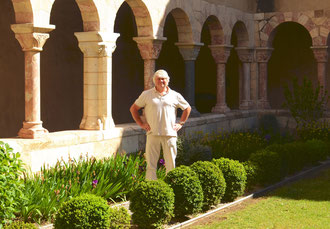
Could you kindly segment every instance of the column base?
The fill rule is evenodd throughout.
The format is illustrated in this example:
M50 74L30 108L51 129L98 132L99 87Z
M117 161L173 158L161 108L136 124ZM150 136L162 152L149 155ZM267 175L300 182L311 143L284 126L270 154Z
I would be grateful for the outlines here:
M93 116L89 116L87 117L83 117L83 118L79 127L81 128L79 129L90 130L106 130L111 129L115 127L114 121L113 121L112 117L105 117Z
M239 106L239 109L242 110L247 110L251 108L252 106L252 101L248 100L243 100Z
M230 108L225 104L216 104L212 109L212 111L210 112L215 113L226 113L230 111Z
M269 102L266 100L259 100L257 103L257 108L260 109L270 109L271 108Z
M18 133L18 136L22 138L31 139L41 138L47 134L48 134L48 130L42 127L42 122L23 122L23 126Z
M191 106L191 110L190 117L200 117L201 115L199 111L197 110L195 106Z

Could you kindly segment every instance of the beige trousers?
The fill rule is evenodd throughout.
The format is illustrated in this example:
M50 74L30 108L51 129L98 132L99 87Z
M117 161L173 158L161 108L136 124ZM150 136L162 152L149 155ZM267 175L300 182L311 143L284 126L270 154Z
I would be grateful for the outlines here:
M147 135L146 146L146 159L147 163L146 174L146 180L157 180L157 173L156 175L158 161L160 156L160 147L162 146L164 158L165 160L166 174L170 171L175 168L175 160L177 153L177 147L176 143L177 141L177 137L169 136L168 136Z

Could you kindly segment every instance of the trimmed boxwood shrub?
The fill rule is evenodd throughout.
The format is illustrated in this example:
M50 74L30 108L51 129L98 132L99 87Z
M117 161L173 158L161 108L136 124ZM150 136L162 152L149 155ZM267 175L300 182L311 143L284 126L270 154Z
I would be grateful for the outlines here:
M215 165L219 167L222 172L226 182L226 188L225 193L222 200L225 202L229 202L234 200L236 198L244 193L245 188L247 179L246 174L244 167L239 161L226 158L221 158L219 159L213 159L212 161Z
M262 184L266 184L273 183L279 180L281 177L280 173L281 167L280 161L281 161L280 157L278 153L267 150L264 149L256 152L251 155L249 161L253 164L257 166L257 177L258 183Z
M258 181L257 174L257 170L258 170L256 165L255 165L250 161L245 161L247 162L243 162L244 170L245 168L247 178L246 187L247 190L251 190L256 184L257 186Z
M75 228L85 228L83 229L92 228L109 228L110 224L110 208L106 200L101 197L96 196L91 194L84 194L80 196L75 197L68 201L63 203L56 214L54 226L59 229L66 228L66 229Z
M131 217L128 211L125 207L112 207L114 208L110 208L110 228L113 229L126 229L130 228L130 225Z
M9 225L7 225L3 228L6 229L38 229L38 228L35 224L31 223L27 223L20 221L15 221Z
M158 180L156 181L146 181L139 183L135 190L133 190L130 200L130 209L133 213L132 216L133 222L139 226L139 228L161 228L163 224L168 222L173 217L174 203L174 194L172 188L167 184L164 181Z
M213 205L219 204L225 192L226 187L226 183L222 173L220 169L214 164L210 162L206 161L202 162L203 161L199 161L194 163L191 165L192 170L197 174L201 184L203 192L204 197L203 202L203 210L207 210Z
M182 165L169 172L165 178L165 182L168 183L173 190L175 195L174 209L174 213L176 217L181 217L190 214L196 213L200 211L202 207L203 203L203 191L199 180L196 173L190 168L186 166Z
M288 174L291 174L301 170L306 164L308 161L308 155L307 157L308 152L304 143L302 142L291 142L293 143L284 144L283 147L283 152L278 152L288 163Z

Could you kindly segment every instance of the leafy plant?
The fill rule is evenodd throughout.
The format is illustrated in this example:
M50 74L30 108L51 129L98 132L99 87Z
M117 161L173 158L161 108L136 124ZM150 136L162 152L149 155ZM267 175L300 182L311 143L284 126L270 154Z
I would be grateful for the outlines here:
M114 208L110 208L110 228L113 229L126 229L130 228L130 223L131 217L128 211L125 207L112 207Z
M203 145L199 142L198 141L186 138L178 138L178 147L176 161L176 165L178 166L182 165L186 165L188 166L192 164L197 161L210 161L212 158L212 150L210 146L204 145Z
M222 158L218 159L213 159L212 161L215 165L219 167L222 172L226 182L226 188L225 193L223 197L223 201L229 202L234 200L237 197L243 194L245 189L247 177L246 176L246 172L243 165L238 161L237 160L233 160L226 158Z
M203 191L199 180L196 173L193 170L186 166L182 165L169 172L165 178L165 182L170 185L174 192L175 196L174 209L174 213L176 217L180 217L191 214L199 212L201 210L203 203Z
M317 122L323 115L328 99L327 93L322 86L318 85L314 88L311 80L310 80L305 77L301 85L298 82L297 78L294 79L292 85L292 91L287 84L284 88L284 93L286 101L283 106L286 108L288 108L291 114L296 121L298 126L303 126L308 124Z
M72 228L82 228L87 229L100 228L109 228L110 224L110 208L106 201L101 197L89 194L85 194L74 198L62 204L56 216L54 225L56 229L60 229L65 228L69 229Z
M20 159L20 153L14 153L12 148L6 143L0 141L0 228L7 223L11 223L11 220L15 218L15 213L18 206L18 200L24 199L23 188L23 183L20 178L24 170L22 161Z
M225 133L217 134L207 135L201 140L203 144L208 145L212 147L212 158L219 158L223 157L241 161L242 162L247 160L251 154L258 150L263 148L267 144L267 140L263 136L256 132L223 132Z
M130 201L130 209L133 213L132 216L133 222L142 228L161 228L163 224L168 222L173 217L174 203L174 194L172 188L162 180L157 180L155 181L147 181L139 183L135 190L132 193Z
M213 205L219 204L225 192L226 187L226 183L222 173L220 169L214 164L210 162L206 161L202 162L203 161L199 161L194 163L189 167L197 174L197 175L200 181L202 187L204 199L203 200L203 210L207 210Z
M25 176L25 186L24 191L29 200L20 201L20 215L25 221L30 220L40 223L42 220L48 221L52 220L60 205L71 198L78 196L84 193L88 193L97 195L109 200L118 200L125 199L136 185L144 179L144 159L139 156L123 156L117 155L117 156L100 160L96 160L95 158L81 157L78 161L71 159L67 162L62 161L58 161L55 167L49 168L43 167L39 173Z
M247 161L242 163L246 172L247 181L246 184L246 188L247 190L251 190L258 182L257 177L257 166L255 165L250 161Z

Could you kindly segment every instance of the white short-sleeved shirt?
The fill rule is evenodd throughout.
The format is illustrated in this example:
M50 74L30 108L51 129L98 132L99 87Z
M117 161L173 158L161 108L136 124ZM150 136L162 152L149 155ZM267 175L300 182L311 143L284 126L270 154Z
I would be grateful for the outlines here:
M177 108L184 110L189 107L188 103L181 94L168 88L168 93L162 96L155 88L153 88L143 92L135 102L136 105L140 107L144 107L145 111L146 121L150 126L151 130L147 134L163 136L177 136L177 132L173 128L176 122L176 114Z

